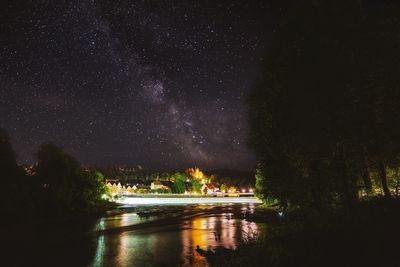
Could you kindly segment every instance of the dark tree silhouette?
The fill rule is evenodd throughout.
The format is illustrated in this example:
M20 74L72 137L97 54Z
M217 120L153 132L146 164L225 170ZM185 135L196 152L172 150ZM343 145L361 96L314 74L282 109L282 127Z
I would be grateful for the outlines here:
M397 72L400 68L400 27L398 15L391 7L384 6L369 8L362 6L360 1L301 1L275 35L274 40L263 66L263 71L253 88L249 100L249 113L251 128L251 142L256 152L264 177L264 194L279 198L283 204L289 203L319 210L338 204L351 209L357 202L358 181L363 181L367 191L371 191L371 168L379 175L385 195L390 195L386 177L386 166L398 166L398 158L400 150L400 94L400 77Z
M17 168L16 154L15 153L10 142L10 138L6 131L4 129L0 128L0 172L3 177L7 178L7 175L13 175L13 173Z
M2 199L0 202L0 206L3 213L8 214L14 214L16 207L23 209L27 208L31 203L28 201L29 193L27 189L28 181L24 178L26 178L22 169L18 166L15 153L13 149L10 141L10 137L4 129L0 128L0 178L3 189L2 195Z
M44 196L42 205L47 209L52 209L56 212L64 213L69 212L79 212L88 210L100 200L101 195L105 193L104 179L101 174L94 170L84 169L76 159L67 154L60 148L53 144L42 144L37 154L38 158L37 173L41 182L42 192Z

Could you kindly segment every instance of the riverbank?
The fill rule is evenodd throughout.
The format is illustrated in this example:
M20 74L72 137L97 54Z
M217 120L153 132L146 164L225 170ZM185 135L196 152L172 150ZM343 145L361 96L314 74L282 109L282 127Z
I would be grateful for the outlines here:
M270 226L266 236L240 246L236 250L226 251L218 251L208 256L208 260L212 266L348 266L398 266L397 252L398 248L395 244L400 237L398 229L400 222L400 200L393 200L375 199L361 203L359 207L350 214L341 212L323 216L318 219L308 220L300 213L287 214L281 223Z

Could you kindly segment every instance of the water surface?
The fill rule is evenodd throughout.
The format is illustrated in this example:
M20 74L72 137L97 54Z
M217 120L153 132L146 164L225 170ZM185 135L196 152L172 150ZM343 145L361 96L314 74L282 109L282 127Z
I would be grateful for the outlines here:
M59 223L46 223L30 225L15 225L2 237L7 245L5 262L9 261L8 266L208 266L206 259L195 250L197 246L204 250L213 250L219 247L234 249L242 243L255 239L265 232L265 225L255 223L246 219L247 214L254 212L255 204L206 204L208 205L152 206L142 206L128 209L94 220L78 220Z

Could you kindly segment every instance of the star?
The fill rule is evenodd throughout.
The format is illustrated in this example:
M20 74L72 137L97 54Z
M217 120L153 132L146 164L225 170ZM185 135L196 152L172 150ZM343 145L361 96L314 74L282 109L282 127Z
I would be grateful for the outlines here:
M0 34L0 125L9 132L20 162L36 162L36 149L42 142L53 142L70 152L83 163L88 165L139 164L148 169L166 168L173 169L195 166L206 168L229 168L252 169L255 163L253 152L246 145L248 126L245 100L254 80L269 39L278 22L271 22L263 0L251 5L243 1L226 5L188 1L180 1L171 8L169 1L153 3L138 1L85 1L74 0L63 3L15 3L0 4L0 11L3 16Z

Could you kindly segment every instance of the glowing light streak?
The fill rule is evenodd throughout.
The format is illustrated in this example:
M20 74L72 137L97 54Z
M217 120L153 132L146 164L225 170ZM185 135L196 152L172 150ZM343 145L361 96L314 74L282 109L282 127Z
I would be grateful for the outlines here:
M182 198L151 198L129 197L125 197L120 199L115 202L126 205L130 206L131 205L168 205L191 204L217 204L238 203L262 203L258 198L252 197L204 197Z

